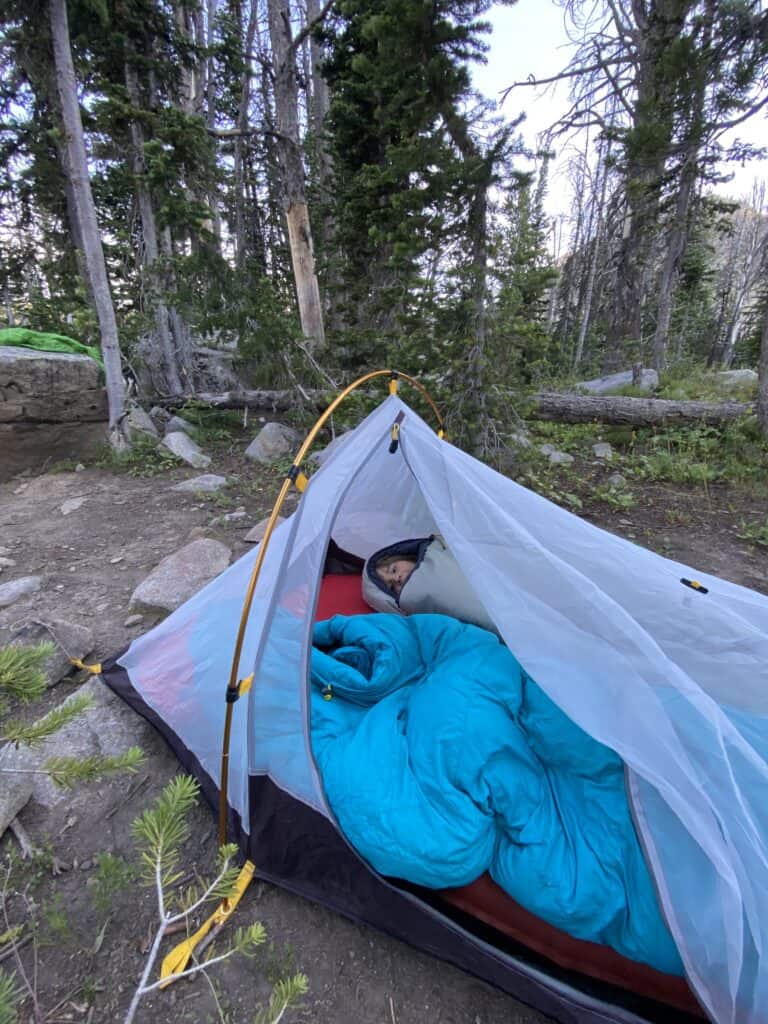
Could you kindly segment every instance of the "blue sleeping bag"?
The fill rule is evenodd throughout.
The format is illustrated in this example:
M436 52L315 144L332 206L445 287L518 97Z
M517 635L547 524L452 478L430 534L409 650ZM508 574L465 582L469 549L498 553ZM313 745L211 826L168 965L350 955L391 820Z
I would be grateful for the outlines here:
M683 973L677 948L661 916L655 891L630 815L620 757L582 731L543 693L494 634L443 615L338 615L315 626L311 666L313 748L330 806L346 838L379 873L436 889L470 883L485 871L522 906L573 936L610 946L626 956L668 973Z

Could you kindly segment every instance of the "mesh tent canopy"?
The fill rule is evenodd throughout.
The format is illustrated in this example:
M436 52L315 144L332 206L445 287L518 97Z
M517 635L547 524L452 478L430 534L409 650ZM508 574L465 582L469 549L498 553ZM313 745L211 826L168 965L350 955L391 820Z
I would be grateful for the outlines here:
M334 826L310 748L308 683L313 621L328 540L362 557L405 537L441 533L509 648L540 687L587 733L616 751L627 765L627 786L638 831L666 919L682 957L689 980L708 1015L719 1024L764 1024L768 1009L768 813L768 597L662 557L596 527L499 474L442 439L397 396L390 396L331 454L310 480L295 513L273 533L257 584L240 659L240 676L254 672L254 686L235 708L230 751L228 806L245 853L257 832L254 781L267 778L283 794ZM142 703L166 726L215 790L219 784L225 688L242 600L256 555L250 552L152 631L134 642L117 663ZM390 452L391 427L400 419L399 445ZM577 1019L638 1020L630 1014L607 1016ZM699 581L703 589L692 589L683 579Z

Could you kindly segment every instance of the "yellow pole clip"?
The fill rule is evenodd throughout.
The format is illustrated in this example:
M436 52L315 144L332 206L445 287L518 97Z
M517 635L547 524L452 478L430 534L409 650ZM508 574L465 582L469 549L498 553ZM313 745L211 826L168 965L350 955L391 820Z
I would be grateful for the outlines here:
M445 431L441 428L437 430L437 435L440 440L445 439Z
M303 492L308 484L308 479L301 469L299 463L294 463L289 471L286 478L291 481L299 492Z
M389 384L389 395L396 395L398 392L398 388L399 378L397 373L393 373L390 379Z

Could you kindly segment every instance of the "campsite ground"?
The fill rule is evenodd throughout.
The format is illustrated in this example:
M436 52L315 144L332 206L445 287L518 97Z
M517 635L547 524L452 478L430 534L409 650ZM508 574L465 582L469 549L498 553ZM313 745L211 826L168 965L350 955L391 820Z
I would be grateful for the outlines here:
M244 533L268 512L282 476L279 470L252 465L241 457L249 435L219 440L211 470L234 478L225 496L173 493L171 485L196 473L176 466L145 477L100 466L19 478L0 486L0 541L15 563L0 580L38 573L45 579L42 591L0 612L0 641L5 640L13 623L27 616L54 617L88 625L96 636L95 659L115 653L149 624L127 625L129 595L160 559L197 535L222 539L237 557L247 549ZM147 729L140 735L148 758L137 775L79 790L49 810L31 802L20 817L43 854L14 869L12 893L24 891L33 902L38 936L22 948L28 973L38 966L35 985L41 1015L23 1019L96 1022L121 1020L140 974L155 922L152 893L114 873L110 879L97 866L98 853L106 851L136 863L129 825L177 770L175 759ZM264 954L252 960L236 959L191 982L183 982L144 1003L137 1019L158 1024L172 1021L249 1023L275 979L300 969L309 977L309 992L300 1008L289 1011L285 1021L324 1024L506 1024L544 1020L540 1015L470 977L390 939L268 885L253 885L236 913L242 923L261 919L269 935ZM604 482L617 465L606 466L590 454L577 457L561 478L548 468L536 468L545 490L598 524L684 562L768 593L768 549L758 543L766 505L754 488L715 482L699 487L637 478L610 490ZM215 822L206 807L194 811L192 838L185 846L182 870L189 881L209 872L216 850ZM20 921L26 912L20 896L8 894L11 920ZM76 683L63 681L52 693L55 700L72 691ZM86 500L67 515L61 505L76 496ZM4 857L16 848L9 833L1 842ZM244 506L247 516L223 521L223 515ZM54 857L67 868L55 877L50 868ZM110 707L117 699L105 692L101 699Z

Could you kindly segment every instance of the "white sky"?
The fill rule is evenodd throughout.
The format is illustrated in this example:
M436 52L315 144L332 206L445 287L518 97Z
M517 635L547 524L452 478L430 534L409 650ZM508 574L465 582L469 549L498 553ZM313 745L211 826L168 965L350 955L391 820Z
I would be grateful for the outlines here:
M486 66L475 66L472 71L474 85L488 98L499 100L502 91L514 82L525 80L531 74L538 80L556 74L568 61L571 51L564 25L564 12L551 0L519 0L512 8L498 7L489 12L494 34L486 38L491 47ZM545 131L568 107L567 82L547 89L528 87L518 88L508 95L500 111L510 120L524 110L527 118L519 128L527 144L535 148L537 135ZM716 187L719 193L734 197L749 196L755 178L768 178L768 161L753 161L744 167L732 163L726 170L735 176L730 183ZM571 204L562 165L566 144L561 141L558 156L551 170L546 211L551 215L567 214ZM758 146L768 144L768 117L762 112L733 134Z

